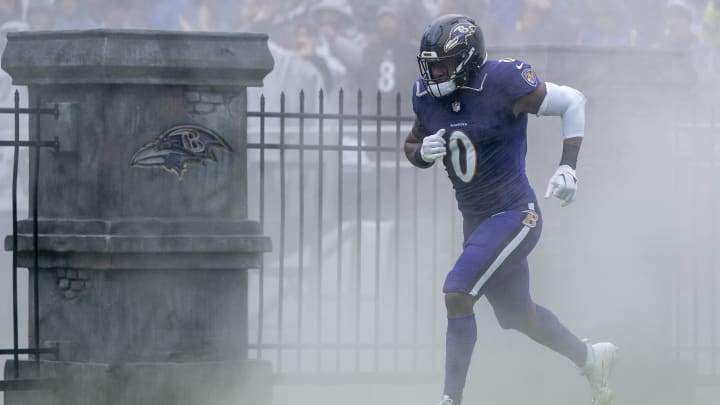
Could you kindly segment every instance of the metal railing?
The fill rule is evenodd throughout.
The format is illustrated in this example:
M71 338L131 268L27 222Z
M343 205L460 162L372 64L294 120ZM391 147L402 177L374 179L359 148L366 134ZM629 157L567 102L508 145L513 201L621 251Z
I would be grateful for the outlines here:
M250 348L257 358L273 360L278 381L396 382L403 379L416 381L423 376L437 377L442 356L442 331L433 328L421 339L420 328L422 322L443 323L437 317L443 313L438 267L449 266L459 248L457 217L449 185L437 181L442 169L414 170L402 155L402 144L415 118L401 115L401 97L394 98L391 114L384 112L382 95L376 94L374 114L363 112L363 94L358 90L354 112L346 112L343 90L337 94L337 112L325 112L325 93L318 92L317 112L305 112L305 94L299 93L299 112L285 112L285 94L280 95L280 112L265 112L265 97L261 98L260 111L247 112L250 129L248 138L249 192L251 209L263 225L264 233L272 237L274 249L264 258L257 276L257 296L251 299L257 319L251 330ZM438 191L424 196L419 189L419 180L430 183ZM449 229L440 233L440 217Z
M12 216L13 226L11 239L12 253L12 268L13 348L0 350L0 355L13 355L12 372L12 379L0 381L0 391L13 390L25 390L46 387L49 380L40 378L40 355L45 354L59 355L57 347L47 348L40 348L39 294L38 231L38 178L40 159L39 148L52 148L57 149L59 144L57 139L50 141L43 141L41 135L41 115L51 115L58 119L58 108L41 108L40 98L36 98L34 107L26 108L20 108L20 93L16 90L14 94L14 108L0 108L0 114L14 114L14 140L0 140L0 147L13 147L12 198ZM18 185L19 151L20 147L28 147L33 148L34 176L32 176L31 206L33 241L33 282L32 289L33 311L31 320L34 328L32 347L28 348L20 348L18 326L18 253L16 248L18 244ZM34 117L36 140L20 141L20 117L22 113ZM33 355L35 360L35 378L21 378L19 355Z

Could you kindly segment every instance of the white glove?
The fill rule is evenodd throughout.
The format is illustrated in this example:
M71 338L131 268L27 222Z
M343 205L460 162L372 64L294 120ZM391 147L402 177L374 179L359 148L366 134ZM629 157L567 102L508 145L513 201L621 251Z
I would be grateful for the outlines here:
M445 146L446 142L443 136L445 132L445 129L440 129L435 133L424 138L422 144L420 153L421 159L427 163L432 163L436 160L443 157L446 153L446 149Z
M550 179L544 198L547 199L552 195L563 201L562 206L566 206L572 202L575 198L577 190L577 182L576 171L567 165L561 165Z

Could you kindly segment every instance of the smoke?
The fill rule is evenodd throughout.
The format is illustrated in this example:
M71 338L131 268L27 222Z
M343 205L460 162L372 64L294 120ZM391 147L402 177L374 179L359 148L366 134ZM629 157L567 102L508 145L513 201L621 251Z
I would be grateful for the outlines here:
M659 48L658 5L643 14L622 11L617 2L586 2L601 8L584 15L574 10L564 16L576 26L596 27L618 35L577 36L553 31L534 42L526 37L489 31L490 58L516 57L534 65L541 79L576 87L588 96L587 130L578 168L579 192L575 203L563 209L555 200L541 201L545 232L530 258L532 294L537 303L550 308L577 336L595 341L611 340L622 349L614 381L617 403L686 403L696 391L696 404L711 404L717 389L695 389L702 376L719 376L717 321L718 301L717 252L717 106L712 97L717 86L711 79L715 63L708 48L674 51ZM250 218L260 220L260 203L265 204L264 232L273 238L273 252L266 255L261 302L260 272L250 272L250 343L297 345L308 349L254 348L249 355L272 361L276 372L305 376L321 373L317 382L275 385L274 405L333 403L434 404L441 391L442 351L445 323L440 287L461 246L460 225L451 190L441 168L420 172L399 158L400 182L395 183L396 152L324 152L310 151L293 151L265 150L265 199L259 200L260 151L252 149L248 152ZM589 400L589 389L570 362L515 332L500 329L485 299L476 304L479 337L467 385L466 403L567 405ZM530 117L527 175L540 196L560 157L560 119L551 117ZM304 87L311 111L317 111L317 85L291 76L267 84L265 94L273 100L269 110L278 111L278 90L287 90L291 112L300 107L295 96ZM3 280L0 347L12 346L9 282ZM412 121L402 121L400 133L391 122L383 123L379 145L392 149L403 138ZM21 346L27 345L27 280L23 269L20 286ZM371 383L322 380L358 368ZM318 120L305 120L305 144L320 143ZM299 144L299 121L287 120L284 144ZM267 143L281 143L279 119L267 120ZM357 145L357 121L345 121L343 144ZM339 144L337 121L324 122L325 144ZM363 143L377 145L374 121L361 125ZM338 112L338 92L326 93L325 112ZM346 112L355 110L355 95L352 80L346 94ZM259 122L249 122L249 140L259 142ZM383 109L395 114L394 97L384 95ZM409 85L401 90L404 116L408 114ZM4 236L11 232L8 212L1 212ZM407 379L401 384L380 381L385 374ZM561 38L563 46L539 49L535 47ZM0 254L2 269L10 269L10 253ZM425 26L429 20L413 17L408 26ZM258 93L252 91L248 105L257 111ZM367 93L369 110L374 111L374 94ZM529 14L524 34L535 17ZM422 380L411 381L418 371ZM574 47L581 39L589 44Z

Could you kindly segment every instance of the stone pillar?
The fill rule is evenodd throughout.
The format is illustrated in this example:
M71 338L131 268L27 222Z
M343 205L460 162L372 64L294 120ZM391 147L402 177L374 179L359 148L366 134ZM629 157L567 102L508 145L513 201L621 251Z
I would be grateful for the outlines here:
M247 359L248 312L247 269L257 267L262 253L270 249L270 239L262 235L259 223L248 220L246 124L243 119L247 86L259 86L273 66L266 35L141 31L93 30L57 32L30 32L9 34L1 66L12 76L14 85L28 85L31 105L38 95L43 105L59 104L60 119L41 117L41 136L43 140L59 138L60 150L43 150L40 155L38 206L40 217L40 344L60 344L60 359L42 359L43 375L58 378L56 391L6 395L6 405L36 403L85 405L114 404L270 404L270 364ZM23 220L18 250L22 267L32 267L32 223ZM37 139L34 122L31 118L30 139Z

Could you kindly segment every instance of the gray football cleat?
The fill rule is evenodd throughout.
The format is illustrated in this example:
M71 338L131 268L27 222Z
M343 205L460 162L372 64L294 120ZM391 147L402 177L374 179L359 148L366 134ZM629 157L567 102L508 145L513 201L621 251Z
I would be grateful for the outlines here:
M592 405L611 405L613 394L609 386L610 377L617 358L618 347L611 343L607 342L601 342L590 345L588 343L589 357L588 363L581 370L581 374L586 376L591 386L592 392Z

